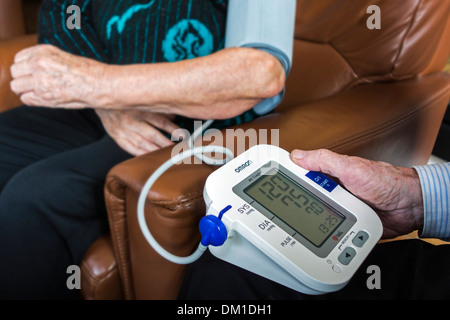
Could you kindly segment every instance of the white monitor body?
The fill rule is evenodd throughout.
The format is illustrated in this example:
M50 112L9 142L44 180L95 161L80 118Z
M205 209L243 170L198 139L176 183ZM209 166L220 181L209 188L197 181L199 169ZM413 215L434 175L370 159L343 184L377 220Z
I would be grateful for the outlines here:
M220 217L228 232L228 238L222 246L208 248L216 257L305 294L316 295L337 291L346 285L377 243L381 237L383 228L378 216L370 207L323 174L306 170L293 163L288 152L278 147L269 145L258 145L248 150L217 170L208 177L204 190L204 197L207 207L207 214L218 216L226 207L228 210Z

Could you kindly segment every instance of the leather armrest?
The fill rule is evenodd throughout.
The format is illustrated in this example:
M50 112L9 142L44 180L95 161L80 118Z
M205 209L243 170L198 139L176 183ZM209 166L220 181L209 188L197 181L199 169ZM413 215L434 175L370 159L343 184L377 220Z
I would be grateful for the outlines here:
M145 239L142 238L136 215L137 203L141 189L150 175L163 163L170 158L171 150L167 148L125 162L113 168L108 176L105 186L105 197L114 249L122 282L122 289L126 299L171 299L177 294L184 272L184 268L166 261L150 248ZM147 222L154 237L163 244L170 252L182 256L189 255L191 250L198 242L198 233L195 226L206 211L202 196L203 185L206 178L214 169L205 165L178 165L173 167L158 180L150 192L150 200L145 207ZM159 275L161 270L168 277ZM135 281L143 281L142 286ZM155 288L150 291L150 296L147 288ZM158 270L157 274L152 270Z
M341 153L362 156L370 159L387 161L399 165L408 166L427 163L450 96L450 76L439 73L402 82L365 84L340 93L332 97L296 107L280 108L275 113L238 127L244 129L279 129L279 146L288 150L298 148L309 149L328 148ZM113 241L126 299L171 299L176 298L186 267L173 264L158 255L147 243L140 230L137 220L136 208L140 191L151 173L171 156L171 149L167 148L125 162L113 168L108 176L105 191ZM167 172L156 182L148 197L145 209L147 223L158 242L172 253L183 256L189 255L196 247L200 237L197 230L198 220L206 213L202 197L204 181L215 168L205 165L177 165Z
M0 112L17 106L21 104L19 97L12 92L10 88L10 83L11 79L10 68L14 61L15 54L25 48L35 45L37 42L37 35L29 35L25 36L22 36L0 41Z
M123 298L119 274L111 240L109 235L102 235L88 250L86 256L81 265L81 295L84 300L118 300Z

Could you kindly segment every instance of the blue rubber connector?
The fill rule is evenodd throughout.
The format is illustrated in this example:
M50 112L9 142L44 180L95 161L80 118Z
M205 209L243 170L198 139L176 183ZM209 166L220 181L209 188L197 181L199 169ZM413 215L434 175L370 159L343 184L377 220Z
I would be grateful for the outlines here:
M221 220L217 216L209 215L202 218L199 225L200 232L202 236L201 240L201 244L206 247L210 245L215 246L220 246L224 244L227 238L227 231L225 226Z

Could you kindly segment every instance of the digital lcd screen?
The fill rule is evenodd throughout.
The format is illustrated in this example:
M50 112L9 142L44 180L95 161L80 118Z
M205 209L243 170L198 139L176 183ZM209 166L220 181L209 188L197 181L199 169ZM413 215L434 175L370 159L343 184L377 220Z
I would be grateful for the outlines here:
M269 172L263 175L250 185L244 189L244 193L269 211L288 225L294 230L316 246L320 247L324 242L345 219L325 204L318 198L276 168L272 168Z

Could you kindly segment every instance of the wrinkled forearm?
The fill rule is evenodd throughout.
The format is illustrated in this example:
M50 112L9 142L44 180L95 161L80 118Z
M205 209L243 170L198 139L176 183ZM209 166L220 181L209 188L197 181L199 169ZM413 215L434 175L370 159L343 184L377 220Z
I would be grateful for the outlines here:
M411 168L407 168L395 167L399 172L397 177L394 177L393 183L395 188L403 191L398 198L396 211L403 211L411 217L411 224L414 225L414 230L420 230L423 228L424 210L421 186L417 172Z
M251 108L263 99L275 96L283 89L285 80L284 70L280 62L270 54L255 49L245 48L231 48L222 50L209 56L172 63L162 63L119 66L105 65L102 78L96 90L97 94L96 101L97 107L110 109L143 108L155 112L176 114L192 118L207 119L226 119L237 115Z

